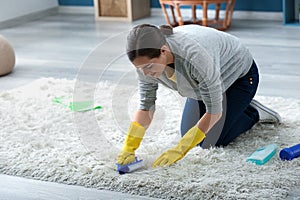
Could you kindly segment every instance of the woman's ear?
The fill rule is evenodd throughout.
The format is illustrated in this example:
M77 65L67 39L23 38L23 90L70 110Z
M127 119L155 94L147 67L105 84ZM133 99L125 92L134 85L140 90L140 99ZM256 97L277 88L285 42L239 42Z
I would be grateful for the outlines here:
M160 50L161 52L161 54L165 55L167 51L168 53L170 50L168 46L167 45L163 45Z
M170 46L164 45L163 45L160 50L161 55L165 56L167 64L174 63L174 57L169 47Z

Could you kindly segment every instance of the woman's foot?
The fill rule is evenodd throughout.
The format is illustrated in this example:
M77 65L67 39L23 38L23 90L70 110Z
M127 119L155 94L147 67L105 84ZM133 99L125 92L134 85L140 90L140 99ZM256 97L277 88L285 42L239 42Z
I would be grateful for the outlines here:
M275 111L265 106L259 102L257 100L253 99L250 104L253 107L258 111L259 115L259 122L262 123L280 124L282 121L280 115Z

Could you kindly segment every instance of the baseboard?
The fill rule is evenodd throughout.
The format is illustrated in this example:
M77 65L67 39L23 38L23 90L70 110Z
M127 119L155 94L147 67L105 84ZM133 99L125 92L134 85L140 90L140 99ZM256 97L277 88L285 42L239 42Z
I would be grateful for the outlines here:
M248 11L234 11L233 16L233 21L234 19L249 20L266 20L281 21L283 20L283 16L282 12L268 12ZM191 9L185 8L186 9L181 9L182 17L185 18L191 18L192 16L192 14ZM151 14L157 16L161 16L163 17L162 9L158 8L152 8L151 10ZM214 10L208 10L208 17L213 17L215 13ZM197 16L201 17L202 15L202 11L201 9L197 9ZM220 17L224 16L225 11L223 10L220 11Z
M283 13L281 12L266 12L248 11L234 11L233 15L233 19L242 19L259 20L266 20L279 21L283 21Z
M59 6L58 8L58 12L61 13L78 14L90 14L94 15L95 11L93 6Z
M53 7L55 8L52 8L36 12L35 12L18 17L0 22L0 29L3 29L15 26L21 25L25 23L31 22L32 21L37 20L44 17L57 14L58 12L58 7Z

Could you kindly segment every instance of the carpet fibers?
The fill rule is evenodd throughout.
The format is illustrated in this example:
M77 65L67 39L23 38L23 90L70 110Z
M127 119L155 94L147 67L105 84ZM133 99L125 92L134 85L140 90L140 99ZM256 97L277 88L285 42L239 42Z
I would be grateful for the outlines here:
M122 192L165 199L284 199L293 187L300 184L300 158L289 161L281 161L278 154L281 149L300 143L300 100L275 97L257 97L256 99L280 113L284 122L277 127L270 125L257 124L253 129L242 135L226 148L220 148L202 149L198 147L194 148L181 160L170 167L152 169L151 164L162 152L176 144L180 137L178 132L183 102L175 93L167 89L160 88L158 92L157 109L156 116L143 141L136 153L138 157L144 160L144 168L134 173L121 175L116 172L115 161L123 142L131 115L136 108L138 98L136 86L117 85L106 83L99 83L95 85L80 83L70 80L47 78L42 78L25 86L11 90L0 92L0 173L42 180ZM95 105L101 105L102 109L85 112L74 112L63 106L52 101L56 97L71 97L75 100L80 101L93 99ZM244 161L257 148L273 143L277 144L278 150L276 154L269 162L262 166L258 166Z

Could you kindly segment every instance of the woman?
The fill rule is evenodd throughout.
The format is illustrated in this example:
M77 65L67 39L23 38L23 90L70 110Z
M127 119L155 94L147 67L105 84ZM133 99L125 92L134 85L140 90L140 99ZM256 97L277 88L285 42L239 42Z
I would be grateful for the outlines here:
M155 107L156 93L159 83L167 87L178 91L180 95L187 98L181 121L181 139L176 146L165 152L153 163L153 167L169 165L181 159L191 149L198 144L205 148L211 146L226 146L241 134L252 128L254 124L258 122L263 112L266 119L270 119L274 122L279 122L280 118L277 113L253 101L259 82L259 76L257 67L250 52L236 37L214 29L195 25L187 25L174 28L167 26L158 27L148 24L143 24L133 28L127 38L127 55L137 70L139 79L140 109L136 112L125 139L124 146L117 159L117 163L123 165L133 162L135 157L134 151L138 148L143 137L152 120Z

